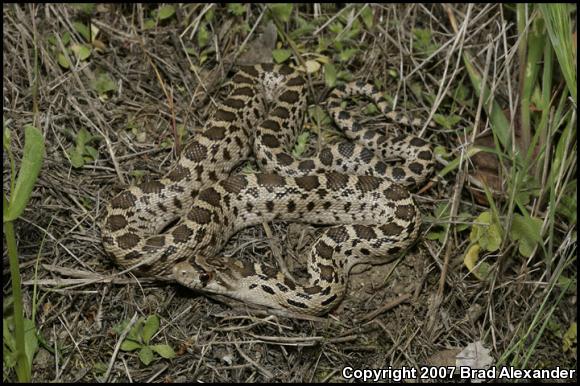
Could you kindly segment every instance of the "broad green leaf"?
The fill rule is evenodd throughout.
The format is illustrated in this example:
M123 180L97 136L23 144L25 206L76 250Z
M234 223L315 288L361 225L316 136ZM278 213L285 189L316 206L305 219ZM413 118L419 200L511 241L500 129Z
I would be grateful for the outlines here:
M209 32L207 28L205 23L202 23L199 27L197 34L197 38L198 46L200 47L204 47L206 46L209 39Z
M371 28L373 26L374 20L374 14L372 9L370 5L366 5L362 11L361 10L360 16L364 23L367 28Z
M45 150L44 139L40 130L28 124L25 128L25 141L22 160L16 181L14 190L10 196L10 203L7 210L4 214L3 218L4 222L14 220L20 216L27 204L41 168Z
M321 128L329 124L330 124L331 120L326 111L319 106L314 106L310 108L309 108L308 112L310 117L314 122L317 128Z
M234 15L236 16L240 16L243 15L246 11L246 7L241 3L228 3L227 6L228 10Z
M471 241L480 245L482 249L492 252L498 250L501 244L502 238L502 231L501 227L497 222L493 220L493 217L490 211L486 211L481 213L476 219L471 231L470 236Z
M142 337L145 344L148 344L153 336L159 329L160 324L158 315L150 315L146 320L143 327Z
M75 44L71 46L71 49L79 60L85 60L89 58L91 54L91 50L90 46L83 44Z
M122 334L129 322L129 320L124 320L120 322L119 322L112 327L112 331L116 333L118 335Z
M144 30L148 30L149 29L155 28L156 24L156 20L154 19L147 19L144 21L143 28Z
M95 8L95 3L76 3L72 5L74 7L88 15L92 14L94 12Z
M84 23L78 22L73 22L73 26L78 33L83 37L85 41L90 43L91 41L91 32L88 26L87 27Z
M283 49L275 49L272 51L272 55L274 59L278 64L282 63L288 59L291 56L292 52L291 50Z
M142 342L142 333L144 321L144 317L140 317L131 328L127 336L129 340L130 339L135 341Z
M87 155L90 159L94 160L97 158L98 154L98 153L97 149L91 146L86 146L85 149L85 155Z
M161 7L158 11L158 19L160 20L164 20L169 18L174 15L175 11L175 7L171 5L166 5Z
M377 114L379 110L375 104L368 104L364 109L365 116L366 115L373 115Z
M327 86L332 88L336 85L337 75L336 69L334 65L331 63L326 63L324 67L325 82Z
M67 31L65 32L64 32L61 39L64 46L66 46L70 43L71 39L71 34Z
M154 354L150 347L148 346L144 346L139 352L139 358L143 364L147 366L152 362L154 358Z
M452 153L448 151L448 149L441 145L437 145L434 149L434 154L438 155L444 158L446 158L452 155Z
M117 89L117 85L115 81L110 78L109 74L105 73L100 73L96 80L92 82L92 88L101 96L111 91L115 91Z
M68 69L70 68L71 64L65 55L61 53L60 52L57 56L57 61L62 68Z
M486 279L490 271L490 266L485 262L481 262L478 266L477 263L481 246L476 244L470 247L464 258L464 265L469 269L470 273L474 274L478 279L482 281Z
M429 231L425 236L427 239L432 240L437 240L441 243L443 242L445 235L446 232L444 231Z
M79 150L83 150L86 143L90 141L92 136L90 134L83 126L78 132L75 138L75 142Z
M156 352L162 357L166 359L171 359L176 357L176 354L174 350L169 345L163 344L157 344L159 345L154 345L148 346L155 352Z
M38 349L38 339L36 331L36 327L33 321L29 319L25 318L24 321L24 327L25 349L25 353L28 360L29 365L32 366L33 359Z
M455 125L461 121L461 117L457 115L454 114L449 116L445 116L440 114L434 114L433 119L436 123L444 127L449 130L453 128Z
M577 323L573 322L564 334L562 338L563 344L563 351L566 352L570 350L577 342Z
M292 3L275 3L273 4L269 4L268 7L272 13L276 18L282 22L288 22L290 18L290 16L292 12L293 7Z
M293 40L295 40L303 36L307 36L313 31L316 29L315 25L298 16L295 18L299 25L299 27L289 32L289 37Z
M71 164L74 168L80 168L85 165L84 164L84 160L83 155L76 147L74 148L69 148L67 152L69 156Z
M530 257L534 248L541 240L541 230L542 222L539 218L534 218L528 215L524 216L519 214L515 214L512 223L510 233L510 237L515 241L519 241L519 252L525 257Z
M133 351L142 347L142 344L133 340L129 339L125 339L121 345L120 349L123 351Z
M215 9L211 8L205 13L204 18L207 22L209 22L213 21L215 15L214 10Z
M307 130L299 135L296 141L296 143L292 152L293 156L298 158L303 154L307 147L310 134Z

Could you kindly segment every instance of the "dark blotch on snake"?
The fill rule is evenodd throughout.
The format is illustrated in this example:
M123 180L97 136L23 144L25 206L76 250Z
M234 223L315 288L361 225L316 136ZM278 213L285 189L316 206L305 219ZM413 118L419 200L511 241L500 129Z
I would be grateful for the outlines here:
M203 201L204 201L215 207L219 207L221 203L221 197L220 193L216 191L213 187L210 187L200 192L198 198Z
M112 208L124 209L128 209L134 206L135 203L137 199L135 195L128 191L125 191L113 198L110 203Z
M285 181L284 177L271 173L261 173L256 175L258 185L266 187L281 187L286 185L286 181Z
M261 287L263 291L269 294L274 295L275 293L275 291L270 287L266 285L262 284Z
M320 183L318 177L315 175L309 175L311 176L296 177L295 180L296 184L301 188L307 191L310 191L319 187Z

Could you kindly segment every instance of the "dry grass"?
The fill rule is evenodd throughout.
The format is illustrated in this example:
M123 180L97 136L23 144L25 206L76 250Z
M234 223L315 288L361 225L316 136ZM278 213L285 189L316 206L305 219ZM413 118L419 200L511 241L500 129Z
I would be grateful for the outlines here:
M481 340L495 358L500 357L530 319L543 293L539 260L526 265L516 258L505 256L491 283L478 281L461 265L468 233L451 233L443 246L432 240L421 240L393 271L393 265L355 270L346 300L325 318L303 318L255 310L225 299L212 300L162 281L122 274L103 251L97 222L106 201L127 184L162 175L175 160L174 152L162 143L174 144L176 128L184 124L189 138L206 120L214 101L223 97L232 59L240 56L240 46L254 41L266 23L262 8L253 4L243 17L236 18L222 6L214 6L213 35L215 50L203 66L190 69L196 58L188 57L185 48L196 47L197 17L210 9L204 4L181 6L172 21L146 31L141 28L149 6L127 5L99 6L91 21L98 27L105 50L65 70L59 65L46 36L57 33L61 38L67 30L76 42L81 40L72 23L84 17L69 5L3 5L4 123L12 129L15 154L20 159L24 125L32 123L43 131L47 149L43 169L28 207L17 227L27 315L31 315L33 284L38 283L38 307L36 322L45 341L34 362L34 381L94 381L108 374L108 381L283 381L288 382L341 381L341 368L396 368L433 363L433 355ZM377 26L356 37L367 49L344 64L356 79L375 81L386 89L399 107L426 118L443 108L442 99L452 94L457 83L467 79L457 53L466 48L476 55L477 64L487 71L493 87L513 105L515 56L513 24L503 29L500 9L497 5L458 6L452 10L460 24L466 16L471 19L462 33L455 34L441 5L376 5ZM277 223L248 229L234 236L224 252L245 258L273 260L273 251L285 251L289 268L297 267L316 228L306 225ZM168 343L179 353L176 359L143 366L134 354L114 350L120 338L112 329L124 319L159 314L162 326L153 343ZM465 187L467 168L428 185L417 199L424 213L431 213L437 203L452 200L454 207L478 213L481 209ZM534 352L528 367L576 367L576 356L562 352L561 339L546 331ZM317 30L293 41L304 52L317 45L318 35L333 38L329 29L338 9L309 5L294 10L307 20L317 22ZM100 137L97 160L88 162L81 168L72 168L66 153L81 127ZM440 47L429 61L417 55L412 45L412 28L429 28ZM427 130L423 135L457 153L466 133L450 130ZM102 72L109 73L119 87L102 101L90 84ZM566 297L554 317L564 325L575 320L576 293ZM483 132L486 123L476 105L455 107L467 127L477 120ZM311 100L318 101L326 94L321 72L310 75ZM411 90L417 83L435 102L416 98ZM4 251L4 295L9 291L6 255ZM34 78L35 48L38 56L39 78ZM250 30L237 30L232 26L246 21ZM4 191L9 185L9 174L4 172ZM388 70L396 69L400 76L392 78ZM369 124L379 124L381 117L373 117ZM489 62L488 48L494 56Z

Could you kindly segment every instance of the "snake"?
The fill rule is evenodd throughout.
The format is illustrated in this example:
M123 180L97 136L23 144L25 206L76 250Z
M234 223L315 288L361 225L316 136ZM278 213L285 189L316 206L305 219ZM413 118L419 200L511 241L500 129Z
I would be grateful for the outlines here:
M260 64L239 68L230 80L230 92L215 108L201 130L188 141L176 162L163 177L129 186L107 202L100 226L104 249L120 267L145 276L165 276L188 288L210 294L224 295L247 303L305 314L322 315L333 309L345 295L350 269L360 263L384 263L398 257L414 243L420 232L421 216L409 189L426 181L434 166L432 146L421 137L410 135L388 135L381 130L366 128L343 107L344 99L359 97L374 103L385 117L393 123L416 127L423 122L391 110L382 93L372 84L361 81L351 81L335 87L327 98L327 111L346 138L322 145L311 157L294 157L292 148L301 130L307 107L307 83L301 72L286 65ZM279 270L261 262L244 261L219 254L232 235L244 228L275 220L292 221L320 225L306 262L307 279L297 283ZM234 169L254 156L260 171L255 173L233 173Z

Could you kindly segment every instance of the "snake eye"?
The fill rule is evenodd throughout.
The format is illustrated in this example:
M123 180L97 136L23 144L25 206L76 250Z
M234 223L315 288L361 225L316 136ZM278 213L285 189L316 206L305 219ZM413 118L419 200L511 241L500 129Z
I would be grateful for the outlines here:
M200 282L201 282L204 288L207 285L211 278L211 274L207 272L204 272L199 274Z

